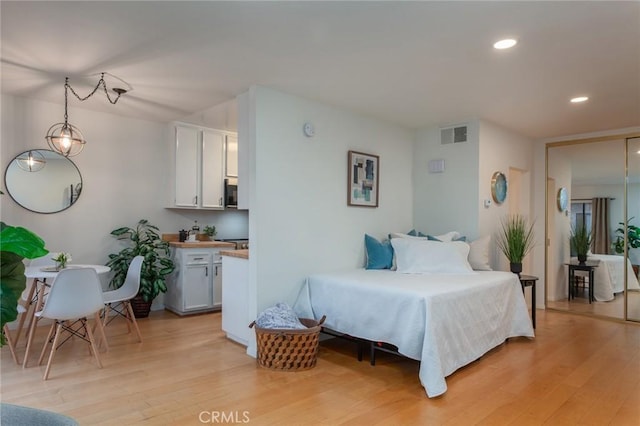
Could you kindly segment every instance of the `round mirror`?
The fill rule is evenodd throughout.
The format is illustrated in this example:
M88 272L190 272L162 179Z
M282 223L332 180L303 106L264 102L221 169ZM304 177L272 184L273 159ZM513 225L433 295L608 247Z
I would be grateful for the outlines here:
M75 203L80 195L82 188L82 180L81 175L77 167L70 159L51 150L39 150L28 150L15 157L8 165L5 172L5 184L7 191L13 200L24 208L37 213L55 213L66 209Z

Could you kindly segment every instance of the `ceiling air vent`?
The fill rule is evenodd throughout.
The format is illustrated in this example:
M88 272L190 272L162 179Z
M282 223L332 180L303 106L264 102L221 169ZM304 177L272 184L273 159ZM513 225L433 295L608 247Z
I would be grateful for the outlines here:
M445 128L441 128L441 144L446 144L467 142L467 125L457 126Z

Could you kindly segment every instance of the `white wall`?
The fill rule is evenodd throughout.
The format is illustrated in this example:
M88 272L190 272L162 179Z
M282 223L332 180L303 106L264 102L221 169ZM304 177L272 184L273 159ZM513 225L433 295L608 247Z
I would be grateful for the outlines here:
M474 206L478 211L478 236L491 235L493 240L501 228L501 221L510 213L520 213L531 221L539 220L532 213L530 208L531 192L531 184L534 178L532 173L533 167L533 141L487 121L481 120L479 124L478 176L478 197ZM493 201L489 208L483 208L484 199L492 199L491 190L491 180L495 171L500 171L506 175L508 185L507 198L503 204L499 205ZM508 261L493 243L492 265L496 270L509 270ZM533 273L528 269L535 254L531 253L525 260L523 268L523 273ZM518 179L518 185L509 185L509 180L515 174ZM535 234L536 244L542 244L544 240L543 235Z
M468 121L467 142L441 145L440 140L440 128L420 129L417 134L413 158L413 167L414 229L427 234L436 235L455 230L473 239L478 236L478 172L479 168L478 159L479 146L478 121ZM428 173L429 160L445 159L445 169L444 173Z
M108 254L120 250L117 242L109 233L120 226L134 226L139 219L145 218L160 228L161 232L176 233L179 229L192 226L194 219L204 224L212 223L219 227L219 238L245 238L247 234L247 212L208 212L176 211L166 209L166 172L170 159L168 127L165 123L156 123L76 108L69 105L69 121L81 129L87 140L87 145L79 155L70 159L79 167L83 182L83 191L77 203L63 212L52 214L37 214L20 207L7 195L3 180L0 210L2 220L7 224L26 227L42 237L50 251L66 251L72 254L74 262L104 264L108 259ZM48 149L44 136L51 125L63 119L65 106L2 94L1 160L3 171L15 155L32 148Z
M250 236L252 244L250 262L250 286L257 294L255 308L259 311L280 301L293 303L306 276L315 273L364 266L364 233L383 238L390 232L411 229L413 207L411 165L413 132L343 110L262 87L255 87L249 97L255 112L255 149L252 161L252 194L250 198ZM379 208L347 207L347 150L356 150L380 156ZM312 122L317 130L313 138L303 136L302 127L306 121Z
M423 129L418 132L413 161L414 174L414 227L424 233L437 234L453 230L457 230L471 240L487 235L493 236L500 227L500 221L509 211L509 204L517 201L518 207L526 216L530 216L530 194L533 141L488 122L479 120L471 120L466 123L468 127L468 142L441 145L439 128ZM491 199L491 180L494 172L501 171L507 175L511 167L522 171L519 186L523 189L521 194L508 192L507 199L501 206L492 201L492 205L488 208L483 207L484 200ZM434 159L445 159L445 173L429 173L427 169L428 162ZM494 242L492 245L491 264L496 269L508 270L508 264L501 264Z

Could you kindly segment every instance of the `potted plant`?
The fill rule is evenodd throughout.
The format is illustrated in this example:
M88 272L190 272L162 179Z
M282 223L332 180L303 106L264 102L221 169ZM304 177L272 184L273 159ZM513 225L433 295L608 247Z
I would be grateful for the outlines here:
M522 271L522 262L525 256L530 252L534 245L533 222L529 226L527 220L524 216L517 214L509 215L501 222L501 230L497 237L496 242L499 248L510 262L510 271L519 275Z
M127 242L127 246L118 253L109 255L108 265L114 274L109 287L116 289L123 285L131 262L134 257L140 255L144 256L144 260L141 273L140 289L138 294L132 301L132 305L136 318L143 318L148 316L151 304L158 294L166 292L166 278L175 268L174 263L170 257L169 243L162 240L158 232L158 227L151 224L145 218L138 222L135 228L123 227L113 230L110 234Z
M576 253L578 260L581 264L585 263L587 259L587 255L590 249L592 238L591 232L587 230L584 224L581 226L572 228L570 238L570 242L571 250Z
M19 299L26 286L26 278L24 274L25 267L23 262L24 258L31 259L43 256L49 253L43 240L35 234L25 228L9 226L0 221L0 315L1 319L0 346L5 345L4 326L17 318L17 308Z
M214 225L208 225L204 227L203 231L209 238L212 242L214 240L217 233L216 228Z
M640 228L634 225L627 224L627 228L628 230L627 235L628 241L627 250L634 248L640 248ZM625 233L624 226L624 222L619 222L620 227L616 229L616 239L612 244L614 252L617 254L623 254L625 246L624 247L625 242L624 233ZM631 217L627 223L629 223L635 217Z

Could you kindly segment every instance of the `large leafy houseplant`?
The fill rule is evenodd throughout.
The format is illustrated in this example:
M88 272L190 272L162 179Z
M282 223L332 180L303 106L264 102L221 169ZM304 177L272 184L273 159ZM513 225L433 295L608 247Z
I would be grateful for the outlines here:
M167 292L166 278L175 268L174 264L170 257L169 243L162 240L158 232L159 228L151 224L146 219L142 219L137 224L135 228L123 227L113 230L110 234L121 240L125 240L128 246L123 249L118 253L110 254L107 264L114 274L109 286L115 289L121 287L125 280L129 266L133 258L139 255L145 256L141 272L140 290L138 294L145 302L150 303L161 293Z
M0 303L1 329L4 330L4 325L13 321L17 318L17 307L19 299L26 286L26 278L24 274L25 269L23 259L31 259L43 256L48 253L43 240L31 231L21 227L11 227L0 221ZM5 344L4 332L0 330L0 346Z
M629 224L627 225L628 233L627 231L628 243L627 248L628 250L632 249L640 248L640 228L634 225ZM620 227L617 228L615 232L616 234L616 239L612 245L615 253L620 254L624 253L625 236L624 222L619 222ZM628 224L633 219L633 217L628 220Z
M533 231L534 223L528 224L527 219L523 216L518 214L509 215L501 221L501 230L497 235L496 243L510 263L511 271L519 274L522 270L522 262L524 258L531 250L535 243Z
M590 231L587 231L586 226L583 224L582 226L574 227L572 228L570 238L570 246L572 251L575 252L577 257L580 262L584 263L587 259L587 255L590 249L592 241L592 235Z

